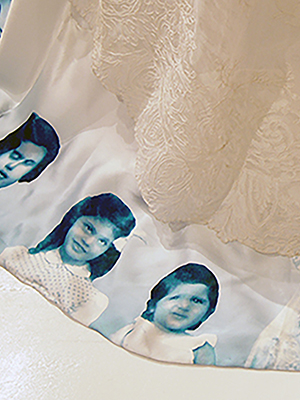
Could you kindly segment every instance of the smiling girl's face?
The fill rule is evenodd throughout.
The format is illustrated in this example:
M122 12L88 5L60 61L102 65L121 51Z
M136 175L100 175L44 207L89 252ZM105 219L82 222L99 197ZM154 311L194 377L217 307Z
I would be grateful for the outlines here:
M203 284L194 284L182 283L172 290L163 298L157 302L153 317L153 323L161 329L165 331L169 331L177 333L182 333L186 330L191 328L201 321L201 322L206 319L206 315L209 309L210 305L208 294L208 287Z
M102 219L94 216L80 216L69 230L66 236L63 244L60 248L61 257L63 262L74 265L84 265L89 261L96 258L105 252L116 238L116 226L106 219Z

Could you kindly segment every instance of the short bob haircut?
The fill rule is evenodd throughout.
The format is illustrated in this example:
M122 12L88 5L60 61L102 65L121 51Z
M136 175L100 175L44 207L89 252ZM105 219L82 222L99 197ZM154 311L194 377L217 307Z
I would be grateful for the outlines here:
M99 195L91 197L87 197L76 204L66 213L61 221L46 238L42 241L34 248L29 249L30 254L34 254L51 250L58 248L63 244L68 231L78 218L85 216L92 216L102 218L108 220L116 226L116 239L120 237L125 237L129 235L135 226L135 219L130 209L115 195L111 193L104 193ZM88 262L91 274L90 279L93 280L106 274L112 269L120 256L120 253L112 243L107 251L96 258Z
M0 155L17 148L21 145L22 142L29 141L38 146L43 146L46 150L46 154L37 166L19 179L19 182L30 182L37 178L41 173L56 157L59 151L60 145L58 136L55 130L50 124L35 113L32 113L28 119L18 128L0 141Z
M199 321L196 325L189 327L188 330L196 330L201 324L204 321L214 312L218 301L219 285L215 276L206 266L194 263L189 263L179 267L159 281L152 289L150 295L150 299L148 300L146 309L141 316L149 321L153 321L156 306L159 301L169 294L173 289L182 284L205 284L208 288L208 296L210 305L203 321Z

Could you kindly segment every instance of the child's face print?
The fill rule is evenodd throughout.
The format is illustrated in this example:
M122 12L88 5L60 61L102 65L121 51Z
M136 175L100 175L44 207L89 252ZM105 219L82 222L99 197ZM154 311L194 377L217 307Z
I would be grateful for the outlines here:
M210 305L208 295L208 287L203 284L183 284L185 283L179 285L174 289L168 293L169 294L157 302L153 318L153 323L163 330L181 333L195 325L201 321L205 320L205 317Z
M46 154L46 150L43 146L39 146L29 141L23 141L18 148L10 150L0 155L0 188L2 188L11 185L16 182L22 177L28 173L36 167L42 160Z
M112 242L115 238L115 232L116 228L114 224L107 220L92 216L83 216L78 218L69 230L67 234L64 242L60 249L62 260L67 263L77 265L82 265L104 253L109 247Z

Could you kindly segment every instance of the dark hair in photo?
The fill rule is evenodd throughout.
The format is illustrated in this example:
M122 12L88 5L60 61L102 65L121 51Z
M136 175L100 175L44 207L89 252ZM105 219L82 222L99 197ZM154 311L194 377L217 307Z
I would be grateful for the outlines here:
M171 291L179 285L187 283L188 284L205 284L208 288L208 296L210 304L209 308L205 316L205 320L214 312L218 301L219 285L215 276L206 266L194 263L189 263L179 267L159 281L152 289L150 295L150 299L148 300L146 309L141 316L149 321L153 321L156 305L161 299L168 295L170 291ZM190 330L194 330L198 328L203 321L199 321L197 324L188 328Z
M19 182L30 182L37 178L41 173L56 157L59 151L60 145L58 135L52 126L46 121L35 113L32 113L28 119L18 128L0 141L0 154L3 154L11 150L18 148L22 142L29 141L38 146L42 146L47 149L44 157L36 167L19 179Z
M35 254L44 251L52 250L60 247L64 242L68 231L78 218L85 216L92 216L102 218L110 221L116 228L116 238L128 236L135 226L135 219L130 209L123 202L119 197L111 193L104 193L99 195L91 197L87 197L76 204L66 213L61 221L45 239L39 243L36 247L29 250L30 254ZM91 274L90 279L93 280L104 275L112 269L120 256L120 253L112 243L107 251L96 258L88 262Z

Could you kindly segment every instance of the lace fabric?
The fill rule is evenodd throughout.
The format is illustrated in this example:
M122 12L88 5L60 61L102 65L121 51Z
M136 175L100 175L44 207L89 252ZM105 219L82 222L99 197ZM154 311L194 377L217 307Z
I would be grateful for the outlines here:
M110 273L95 282L96 289L110 300L106 311L95 321L89 312L98 308L97 296L74 306L60 276L69 274L64 267L58 272L59 294L63 292L63 307L70 317L87 325L93 320L92 328L107 337L133 321L143 311L151 290L159 280L184 263L195 262L207 266L216 276L220 284L221 294L216 312L199 330L200 335L216 334L219 340L216 346L216 364L222 366L244 366L255 340L277 316L299 286L300 275L287 257L272 257L261 254L239 243L222 243L206 225L192 224L175 232L179 228L193 221L207 223L226 239L233 238L270 251L280 248L296 248L297 243L283 237L293 237L297 224L297 189L297 144L298 66L297 42L291 43L268 19L273 20L275 5L229 1L227 11L225 3L161 2L152 4L132 2L133 7L126 8L127 2L75 2L63 17L62 27L48 56L42 74L22 104L2 117L1 129L4 134L13 130L29 109L37 112L52 123L61 137L62 149L56 162L32 184L17 184L1 191L1 248L23 244L28 248L39 242L53 227L70 207L84 197L101 192L117 193L132 209L139 226L124 248L118 264ZM285 351L286 336L290 335L291 358L298 366L297 315L288 313L284 321L288 331L278 332L277 325L265 333L258 345L258 353L279 354L277 361L267 361L269 367L291 369L290 364L278 364ZM140 147L137 171L143 194L156 216L168 222L173 228L152 218L140 195L133 172L137 147L125 109L112 94L106 91L90 69L90 52L93 46L92 35L101 41L94 54L94 61L105 53L112 58L100 59L99 78L120 97L132 98L131 113L135 118L137 139ZM131 19L128 27L144 22L136 47L132 45L135 35L124 32L123 19ZM146 60L145 74L135 80L140 96L138 101L131 87L129 72L134 76ZM299 28L288 19L288 14L276 13L275 26L290 24L292 30ZM263 46L264 52L253 44L259 42L256 30L270 33ZM115 44L121 39L128 40L128 54L122 55L123 45L114 53ZM47 285L55 300L56 289L52 268ZM123 15L118 21L112 10L118 6ZM251 362L250 367L265 368L263 355L260 365ZM274 332L281 341L279 348L272 340ZM90 286L83 285L84 294L91 295ZM137 57L146 45L146 57ZM136 48L136 63L130 59ZM83 279L69 280L72 286ZM14 300L19 308L20 296ZM142 347L136 351L145 355ZM47 297L49 290L40 293ZM161 14L154 13L160 6ZM282 217L282 230L278 224Z
M191 0L157 1L128 0L124 1L102 1L70 0L80 17L86 21L94 37L93 70L105 87L125 103L136 124L136 137L139 147L136 169L136 175L141 193L156 218L171 225L174 230L191 223L209 224L225 242L237 240L262 252L292 256L298 253L299 211L298 195L299 191L298 146L297 132L299 124L298 101L300 88L296 72L299 67L299 23L297 18L300 8L296 1L246 1L236 0L213 2L207 0L200 3Z
M247 156L240 174L227 197L220 208L210 221L210 226L219 232L221 239L225 241L237 239L261 252L276 253L291 256L299 253L299 191L300 187L299 152L299 96L293 91L295 79L291 76L277 101L272 106L251 143Z
M245 367L264 369L291 370L296 371L300 371L300 354L299 331L299 303L300 301L299 292L297 292L290 301L278 315L260 334L253 347L245 364Z

